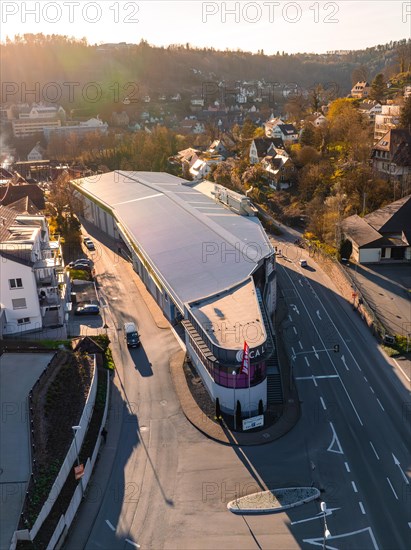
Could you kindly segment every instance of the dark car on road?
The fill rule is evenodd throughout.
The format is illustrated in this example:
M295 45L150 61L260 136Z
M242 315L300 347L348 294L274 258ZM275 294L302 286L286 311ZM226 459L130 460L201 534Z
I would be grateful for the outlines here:
M80 305L75 309L74 314L77 315L97 315L100 313L100 309L98 305L92 304L83 304L85 305Z

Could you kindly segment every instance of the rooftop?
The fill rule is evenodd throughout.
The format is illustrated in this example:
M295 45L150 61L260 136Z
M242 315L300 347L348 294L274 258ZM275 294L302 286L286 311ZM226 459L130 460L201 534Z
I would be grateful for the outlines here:
M150 261L154 274L158 277L181 309L185 303L206 298L243 282L253 273L263 258L273 253L272 247L257 217L244 217L238 215L192 187L192 183L167 173L145 172L123 172L117 171L101 175L97 180L84 179L74 180L73 184L84 194L97 201L105 208L110 210L135 244L137 251Z

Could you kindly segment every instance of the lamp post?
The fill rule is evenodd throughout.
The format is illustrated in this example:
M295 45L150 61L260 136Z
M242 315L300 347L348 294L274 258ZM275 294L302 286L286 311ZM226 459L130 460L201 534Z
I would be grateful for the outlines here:
M328 529L326 519L326 512L327 508L326 503L322 501L320 504L321 510L323 513L324 526L323 535L323 550L327 549L326 548L326 539L330 537L331 535L330 531Z
M74 437L75 449L76 453L77 465L78 467L80 464L79 455L77 446L76 437L76 432L81 429L81 426L79 425L75 426L72 426L73 433Z
M234 377L234 384L233 388L234 392L233 391L234 397L234 405L233 409L234 419L234 430L235 432L237 428L236 417L236 377L237 373L235 369L234 371L233 369L232 374Z

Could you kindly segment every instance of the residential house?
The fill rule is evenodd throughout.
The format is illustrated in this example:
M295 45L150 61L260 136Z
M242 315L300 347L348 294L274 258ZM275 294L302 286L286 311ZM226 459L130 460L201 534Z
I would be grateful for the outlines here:
M284 149L284 145L281 138L255 138L252 142L250 146L249 157L251 164L255 164L259 162L268 155L275 154L275 149Z
M181 168L183 176L187 177L190 169L193 165L200 157L201 151L197 149L192 148L188 148L178 152L175 156L169 158L169 163L173 165L177 165Z
M213 167L223 161L223 157L219 155L204 155L194 163L189 170L189 173L193 179L197 181L206 178L211 171Z
M296 179L296 170L293 162L287 153L282 149L276 149L274 154L268 155L262 159L261 164L264 170L265 179L268 181L270 187L275 190L287 189L295 183Z
M351 97L361 99L368 98L371 88L368 82L364 81L360 81L355 84L351 90L351 94L350 92Z
M13 208L0 206L0 258L2 273L0 281L0 336L40 330L44 328L64 325L64 311L62 296L67 303L68 289L68 280L64 270L60 241L50 241L48 226L45 216L18 213L15 204Z
M305 123L309 123L316 128L318 128L323 127L327 125L327 120L325 116L321 113L316 112L311 115L310 115L305 119Z
M403 192L408 194L411 184L411 134L409 130L403 129L391 129L374 145L372 153L373 167L380 175L391 180L397 181L401 184Z
M179 132L186 134L196 134L196 135L205 133L205 124L195 119L190 118L186 118L181 121L179 128Z
M213 155L217 154L222 156L224 160L230 156L230 153L228 149L229 144L227 144L225 139L217 139L216 141L215 139L207 150L207 152ZM233 143L230 139L230 142L233 146Z
M359 112L371 123L375 123L375 118L377 114L381 114L382 110L382 106L379 102L367 99L360 104L358 108Z
M279 117L277 117L271 116L269 120L268 120L264 123L265 133L266 137L270 138L274 137L272 133L275 128L280 124L285 124L285 122Z
M357 214L344 219L341 225L343 234L352 244L352 258L360 264L399 261L411 261L411 194L361 218Z
M44 148L41 147L40 143L37 143L29 153L28 152L27 159L29 161L34 161L43 160L43 156L45 152Z
M291 124L278 124L272 131L272 138L281 138L285 145L289 144L298 143L299 139L299 134L297 129Z
M6 169L0 166L0 193L1 195L2 188L12 182L13 178L14 177L12 173Z
M45 203L44 194L41 188L36 184L14 184L10 183L7 185L0 189L0 205L4 206L8 206L24 197L28 197L39 210L45 210Z
M385 105L382 105L381 113L375 115L374 138L374 142L379 141L390 129L395 127L399 123L401 106L390 102Z

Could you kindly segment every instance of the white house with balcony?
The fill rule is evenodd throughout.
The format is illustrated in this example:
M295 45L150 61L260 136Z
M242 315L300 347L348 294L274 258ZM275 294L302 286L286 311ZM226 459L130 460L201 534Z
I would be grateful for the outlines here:
M0 206L0 253L1 271L0 294L1 319L0 335L8 335L41 330L42 328L64 326L64 309L63 304L68 294L68 282L64 267L59 240L50 241L48 226L45 216L22 214L10 207Z

